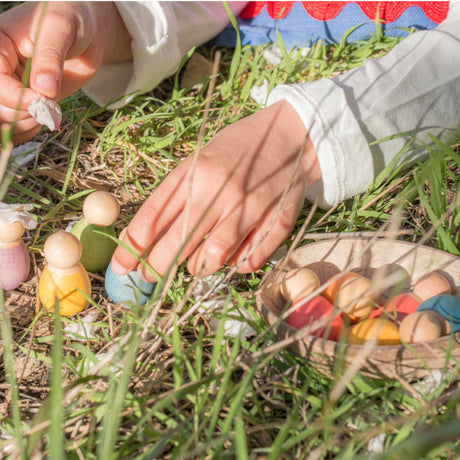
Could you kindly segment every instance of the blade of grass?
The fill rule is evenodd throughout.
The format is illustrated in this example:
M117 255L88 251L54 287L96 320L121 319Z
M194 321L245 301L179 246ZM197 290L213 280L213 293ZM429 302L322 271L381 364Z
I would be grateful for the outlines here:
M62 326L61 317L59 311L59 303L57 300L54 309L54 336L52 356L52 360L51 379L50 383L51 389L49 397L49 404L50 408L49 413L50 425L48 430L49 442L49 454L50 458L57 459L65 457L64 424L64 413L63 398L64 394L62 382Z
M10 318L5 306L4 293L0 287L0 305L1 319L0 324L1 336L3 347L3 357L6 373L6 380L8 385L9 403L9 408L12 414L13 428L13 434L15 438L19 457L23 460L27 459L25 448L25 440L22 435L21 431L21 423L20 400L17 380L15 374L13 346L13 337Z

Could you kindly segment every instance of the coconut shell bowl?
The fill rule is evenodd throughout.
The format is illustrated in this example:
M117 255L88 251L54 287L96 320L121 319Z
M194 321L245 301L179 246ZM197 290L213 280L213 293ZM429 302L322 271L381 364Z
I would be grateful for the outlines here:
M321 286L306 299L311 298L331 284L331 280L351 271L370 279L378 294L375 305L383 305L397 294L412 292L415 284L429 273L438 273L451 284L451 295L460 298L460 258L439 250L412 243L380 238L345 237L338 239L325 240L308 244L293 251L264 276L257 297L257 306L259 313L273 330L278 340L286 345L288 349L306 359L321 372L332 378L338 372L342 373L350 366L370 378L412 381L425 377L435 370L450 369L458 363L460 356L460 333L452 330L439 338L411 343L404 340L396 345L382 345L376 340L367 341L363 344L351 344L346 332L337 340L330 340L313 334L318 322L312 328L311 323L302 329L291 326L290 315L295 309L282 293L282 280L286 278L286 274L297 268L306 267L316 273ZM335 304L334 315L343 316L343 312ZM352 325L346 325L348 332Z

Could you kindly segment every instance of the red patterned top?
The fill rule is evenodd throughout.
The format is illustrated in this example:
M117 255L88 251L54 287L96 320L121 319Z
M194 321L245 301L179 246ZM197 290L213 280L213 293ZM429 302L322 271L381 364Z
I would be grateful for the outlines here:
M354 2L338 1L334 2L322 1L306 1L300 2L308 14L316 20L326 21L334 18L339 14L343 7L349 3L353 3L357 4L369 19L374 20L379 16L380 22L387 23L395 21L405 10L411 6L417 6L422 9L428 18L432 21L438 24L444 20L447 16L449 5L449 1L440 1L436 2L424 1L419 2L401 1L394 1L372 2L362 1ZM249 3L239 16L244 19L251 19L258 15L266 5L269 16L274 19L282 19L288 14L295 2L283 1L254 1Z

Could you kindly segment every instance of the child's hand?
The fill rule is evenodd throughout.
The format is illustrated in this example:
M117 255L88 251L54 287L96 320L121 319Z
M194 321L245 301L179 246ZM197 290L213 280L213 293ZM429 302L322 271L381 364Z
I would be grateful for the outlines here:
M40 127L27 111L27 107L33 100L42 95L59 101L74 93L90 80L103 62L112 62L130 59L130 38L113 2L27 2L0 15L0 122L17 122L15 126L15 141L20 142L30 138L39 131ZM27 59L32 57L32 62L29 88L23 88L21 83Z
M249 272L261 267L283 241L289 236L305 198L306 190L322 177L315 151L309 139L297 165L300 150L307 134L306 128L291 105L284 100L221 130L201 151L194 172L193 167L194 157L190 157L175 169L146 201L134 217L122 239L127 244L139 255L149 254L146 260L160 275L164 275L180 250L184 235L184 224L187 224L186 236L191 236L177 260L181 262L188 258L188 268L191 273L205 275L215 272L226 263L239 264L238 272ZM138 265L138 261L127 251L119 245L112 260L113 270L119 274L126 274ZM139 264L139 271L147 281L154 281L152 275ZM283 203L279 207L284 191L291 184ZM188 212L187 201L192 188ZM247 258L255 246L254 252Z

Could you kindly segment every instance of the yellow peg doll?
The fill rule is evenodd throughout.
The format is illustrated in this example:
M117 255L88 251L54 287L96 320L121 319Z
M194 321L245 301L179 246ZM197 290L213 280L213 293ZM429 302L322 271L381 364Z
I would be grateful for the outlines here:
M60 314L64 316L70 316L83 310L88 306L88 301L83 294L91 297L91 286L88 274L80 262L81 252L81 246L79 240L73 235L67 232L61 231L50 236L46 241L44 247L44 252L47 263L42 273L39 283L39 293L40 301L47 310L53 311L56 301L58 301Z

